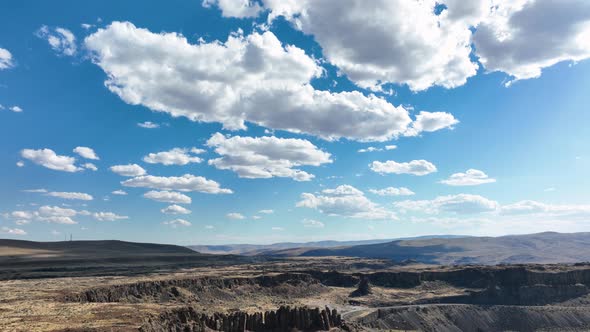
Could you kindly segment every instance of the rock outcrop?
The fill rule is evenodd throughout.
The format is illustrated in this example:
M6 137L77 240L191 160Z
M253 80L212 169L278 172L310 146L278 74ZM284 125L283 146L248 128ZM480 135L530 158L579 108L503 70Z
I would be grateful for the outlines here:
M290 331L294 330L313 331L325 331L335 328L345 328L343 321L335 309L326 308L321 310L317 308L295 307L282 306L276 311L259 312L249 314L244 312L222 313L207 314L198 312L191 307L187 307L166 312L154 317L150 317L140 329L141 332L161 332L170 331L197 332L211 330L230 332L245 331Z
M368 279L366 278L361 278L361 279L358 285L357 289L350 294L351 297L357 297L364 296L368 295L372 293L371 287Z
M80 293L65 295L65 301L70 302L165 302L172 299L183 299L190 302L191 296L195 296L212 289L233 289L243 286L258 286L266 288L270 288L281 285L286 285L297 286L303 289L308 288L313 285L320 285L319 282L308 274L292 273L284 273L284 274L260 276L251 278L240 277L232 278L215 278L207 277L179 279L171 279L140 282L128 284L123 284L97 288L92 288Z
M404 306L376 309L371 313L361 316L356 323L360 324L368 329L387 330L452 332L473 331L588 331L590 327L590 311L585 307L522 306L487 306L456 304L448 304L446 305L432 305Z

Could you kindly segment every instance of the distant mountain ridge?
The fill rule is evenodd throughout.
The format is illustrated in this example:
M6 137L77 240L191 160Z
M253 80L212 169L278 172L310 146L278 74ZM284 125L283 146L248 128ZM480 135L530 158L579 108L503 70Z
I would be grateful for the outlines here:
M190 245L186 247L201 253L216 254L233 254L249 256L271 254L277 251L291 249L314 248L329 248L347 246L364 245L384 243L399 240L419 239L442 238L460 238L469 236L457 235L429 235L425 236L385 239L362 240L352 241L340 241L332 240L308 242L283 242L265 245L247 244L206 245Z
M0 257L15 257L30 256L28 257L40 256L47 257L53 255L64 257L68 257L89 255L96 256L136 256L178 254L185 255L194 255L195 252L185 247L181 246L165 244L140 243L112 240L76 241L40 242L22 240L0 239Z
M512 235L497 237L430 238L426 239L399 240L382 243L347 246L332 248L287 249L265 252L266 255L281 257L341 256L371 258L390 259L394 261L414 260L421 263L446 265L463 264L480 264L491 265L495 264L546 263L570 263L590 261L590 233L564 233L547 232L542 233L523 235Z

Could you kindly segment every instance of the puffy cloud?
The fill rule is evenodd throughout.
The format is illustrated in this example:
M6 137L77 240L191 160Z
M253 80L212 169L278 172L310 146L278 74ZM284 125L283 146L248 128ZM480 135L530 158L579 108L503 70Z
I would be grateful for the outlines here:
M162 213L167 214L189 214L192 212L191 211L181 206L174 204L160 210Z
M98 212L92 213L85 210L77 210L55 206L49 206L48 205L39 207L36 211L14 211L6 215L8 218L15 219L19 225L26 224L32 220L58 224L77 224L78 222L72 219L77 216L91 216L100 221L111 221L121 219L126 219L129 217L117 215L111 212Z
M92 163L84 163L86 164L82 164L82 167L86 169L93 170L91 171L96 171L99 169Z
M207 225L203 228L210 230L216 228L212 225Z
M0 70L2 70L10 68L14 66L13 61L12 54L7 50L3 48L0 48Z
M410 128L403 135L410 136L414 136L418 135L422 132L432 132L443 129L448 128L452 129L454 125L458 124L459 122L452 114L444 112L429 112L421 111L416 117Z
M282 15L304 33L312 35L320 45L326 58L359 86L375 90L382 90L381 85L388 82L406 84L414 91L423 90L435 85L451 88L463 85L468 78L476 74L478 65L470 60L471 46L470 21L449 16L456 9L447 1L426 0L422 1L388 0L377 0L368 2L359 0L299 1L286 2L279 0L265 0L264 4L272 11L268 19ZM439 2L447 4L449 9L438 16L435 12L435 7ZM457 6L467 6L455 0Z
M41 206L38 210L32 213L33 218L37 220L46 222L50 223L63 224L78 224L72 218L78 214L76 210L54 206Z
M409 162L405 162L399 163L391 160L383 162L375 161L369 165L372 171L382 174L392 173L397 174L410 174L418 176L422 176L438 171L435 165L425 160L413 160Z
M313 35L322 48L327 59L349 76L357 85L376 90L382 90L382 85L388 82L406 84L413 90L423 90L435 85L451 88L465 84L467 78L475 75L478 65L469 58L473 51L487 71L501 71L520 79L539 77L543 68L551 66L561 61L580 61L590 57L590 45L587 41L587 36L590 32L590 4L583 0L567 0L563 2L548 0L492 0L462 1L454 0L398 1L382 0L367 3L359 0L305 1L288 2L277 0L264 0L264 4L271 10L269 20L282 15L305 33ZM444 5L445 9L439 13L434 10L436 5Z
M369 219L396 219L394 214L366 198L363 192L350 185L341 185L334 189L326 189L317 194L309 193L302 193L301 200L295 205L298 207L312 208L330 216L339 216L352 218Z
M303 219L302 222L303 226L307 228L324 228L325 224L321 222L316 220L310 219Z
M145 106L153 110L204 122L221 122L226 129L244 129L246 121L270 128L314 135L327 139L346 138L365 141L385 141L398 136L405 132L412 121L406 109L401 106L395 107L384 99L373 95L366 96L357 91L333 93L314 89L310 84L311 80L320 76L323 70L314 59L306 55L303 50L294 46L283 46L272 32L254 33L248 36L233 33L226 42L215 41L210 43L190 44L183 36L173 33L156 34L144 29L140 29L128 22L114 22L109 26L85 38L86 47L93 53L93 61L107 73L106 87L129 104ZM421 64L431 63L420 59ZM394 35L388 30L387 35Z
M259 213L266 214L273 214L274 212L274 210L270 209L265 209L258 211Z
M189 155L193 151L200 151L197 149L192 150L187 148L174 148L172 150L154 153L150 153L142 159L143 161L148 163L155 164L159 163L165 165L185 165L189 163L198 163L202 162L202 159L196 156Z
M120 183L124 186L131 187L139 187L163 190L172 190L185 192L189 192L193 191L212 194L229 194L234 193L229 189L221 188L219 183L200 176L195 176L190 174L186 174L179 177L163 177L148 175L135 177Z
M357 150L357 152L361 153L372 152L379 151L383 151L383 149L371 146L370 147L364 148Z
M226 214L226 217L230 219L237 220L241 220L245 219L245 216L239 213L233 212L231 213Z
M145 169L144 169L140 166L136 164L129 164L127 165L118 165L112 166L111 165L110 170L115 173L122 176L133 177L145 175L146 173Z
M90 195L86 193L74 192L49 192L45 195L49 196L61 198L71 200L81 200L88 201L93 200L93 196Z
M22 161L18 161L16 164L17 167L24 167L25 165L26 164Z
M388 188L380 189L369 189L369 192L381 196L410 196L415 194L414 192L409 189L405 187L396 188L394 187L386 187Z
M478 195L464 194L460 194L456 195L438 196L433 200L410 200L397 202L393 204L403 212L409 211L417 211L426 213L435 214L442 212L448 212L460 214L471 214L487 212L492 212L498 210L499 206L497 202Z
M171 227L175 228L179 226L183 226L187 227L192 225L193 224L188 221L183 219L173 219L175 220L167 221L163 222L162 224L166 225L170 225Z
M22 229L16 228L1 227L0 230L0 234L17 235L27 235L27 232Z
M136 124L140 127L148 129L152 129L159 128L160 126L159 124L148 121L144 121L146 122Z
M146 198L157 201L162 202L170 203L189 204L192 202L192 199L188 196L181 193L169 191L150 191L142 195Z
M472 186L496 182L496 180L490 177L482 171L474 169L470 169L463 173L457 173L453 174L447 179L440 181L441 183L453 186Z
M118 215L112 212L97 212L92 214L93 218L99 221L112 221L128 219L129 218L128 216L124 216Z
M222 13L222 17L230 17L241 18L256 17L263 9L256 1L252 0L202 0L202 6L208 8L214 6L218 6Z
M49 149L41 149L37 150L29 149L23 149L21 152L21 157L29 160L36 164L43 166L50 169L55 170L69 172L77 172L83 170L82 168L75 165L76 159L73 157L57 155L53 150Z
M495 6L491 7L491 11L478 26L473 38L474 45L480 61L488 71L501 71L513 76L516 80L540 77L543 68L549 67L561 61L579 61L590 58L590 43L587 38L590 33L590 2L583 0L567 0L563 1L543 0L529 0L509 1L498 1Z
M573 219L577 218L581 220L588 220L590 217L590 205L560 204L548 204L531 200L524 200L511 204L502 206L501 210L501 214L506 215L533 215L541 217L555 217Z
M97 160L99 160L99 158L93 149L88 147L83 147L79 146L72 150L75 153L86 159Z
M385 150L392 150L397 149L397 146L395 145L386 145L385 148Z
M15 106L8 107L8 110L9 110L15 113L19 113L23 112L23 109L20 107L15 105ZM1 104L0 105L0 111L6 109L7 109L6 107Z
M116 190L111 193L114 195L128 195L128 193L122 190Z
M228 169L237 173L239 177L248 178L290 177L297 181L310 181L315 176L294 167L305 166L319 166L323 164L332 162L330 154L321 150L307 140L299 139L285 139L272 136L260 137L244 137L236 136L228 138L217 132L207 141L207 145L214 148L221 157L209 160L209 163L219 169Z
M76 54L77 50L76 41L74 34L70 31L61 27L53 28L43 25L36 33L38 37L46 40L54 51L60 55L72 56Z

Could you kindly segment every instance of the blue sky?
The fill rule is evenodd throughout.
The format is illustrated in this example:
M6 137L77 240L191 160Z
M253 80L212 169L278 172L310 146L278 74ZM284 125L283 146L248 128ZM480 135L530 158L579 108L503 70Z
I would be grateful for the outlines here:
M496 235L545 231L590 231L589 129L590 5L584 1L476 1L469 6L449 0L442 12L434 11L435 2L376 1L369 4L358 1L301 2L295 5L277 1L179 0L162 4L140 1L82 3L75 1L5 3L0 10L0 237L39 240L58 240L70 235L78 239L109 239L186 244L209 243L262 243L332 239L350 240L436 234Z

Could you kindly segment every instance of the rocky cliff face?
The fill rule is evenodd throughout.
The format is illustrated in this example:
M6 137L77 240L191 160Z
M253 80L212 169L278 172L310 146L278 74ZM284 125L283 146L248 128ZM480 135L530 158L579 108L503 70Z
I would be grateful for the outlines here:
M305 288L316 285L321 286L319 282L308 274L290 273L285 274L262 276L251 278L217 278L205 277L190 279L173 279L141 282L137 283L116 285L104 287L89 289L81 293L66 295L65 300L69 302L164 302L168 300L176 299L190 301L192 296L205 292L212 289L233 289L243 286L258 286L266 288L270 288L284 284Z
M140 329L141 332L159 332L174 331L197 332L211 330L231 332L244 331L290 331L294 330L311 331L325 331L335 328L345 328L342 319L335 309L326 308L321 310L317 308L313 309L300 307L292 308L283 306L275 311L259 312L250 314L243 312L236 312L227 314L217 313L209 315L195 311L191 306L166 312L154 317L150 317Z
M545 306L486 306L455 304L447 305L431 305L405 306L377 309L361 318L356 322L370 329L449 332L476 331L588 331L590 327L590 311L586 308L572 308Z
M66 301L85 302L164 302L172 300L179 302L190 302L214 289L231 290L252 286L249 291L262 292L277 295L285 295L284 288L288 287L297 298L315 292L327 291L329 286L340 287L355 287L362 280L375 287L394 288L414 288L426 281L441 281L457 287L471 289L471 293L465 295L430 299L427 301L444 303L495 304L526 305L541 305L561 302L590 293L590 267L561 270L544 270L539 266L518 266L480 267L472 266L445 270L399 271L387 271L363 274L359 273L351 274L333 271L307 271L299 273L287 273L245 278L217 278L205 277L190 279L175 279L143 282L90 289L84 292L66 296ZM282 288L281 294L271 293L276 289Z

